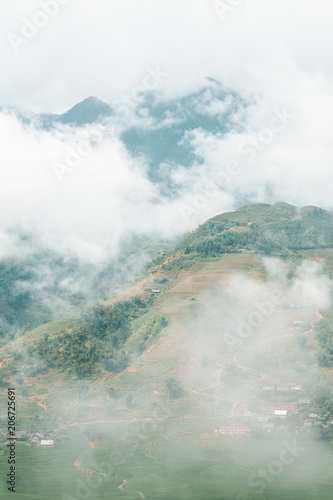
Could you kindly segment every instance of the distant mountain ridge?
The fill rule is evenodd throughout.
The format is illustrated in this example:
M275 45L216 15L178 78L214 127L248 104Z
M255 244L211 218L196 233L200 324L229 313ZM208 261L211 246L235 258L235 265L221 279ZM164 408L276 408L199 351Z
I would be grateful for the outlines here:
M103 118L113 116L113 109L106 103L94 96L90 96L72 107L67 111L61 114L47 113L29 113L14 107L0 107L0 111L5 111L13 113L25 124L29 124L33 123L36 126L48 130L50 130L60 124L67 125L73 125L77 127L81 127L88 124L96 123Z
M180 166L188 167L196 163L201 164L204 160L196 150L194 145L196 133L222 135L233 129L241 130L242 126L240 116L249 104L241 96L214 79L207 78L205 84L200 90L194 91L182 97L162 99L158 92L142 92L139 97L127 96L128 100L114 105L106 103L96 97L91 96L74 106L63 114L42 113L38 114L28 114L11 108L24 123L33 123L43 129L51 130L59 125L71 125L75 128L104 121L106 125L115 118L123 120L122 131L119 136L134 159L144 157L149 167L149 176L152 181L162 184L168 193L176 192L177 188L172 179L172 171ZM135 120L130 120L126 123L128 116L126 109L135 116Z

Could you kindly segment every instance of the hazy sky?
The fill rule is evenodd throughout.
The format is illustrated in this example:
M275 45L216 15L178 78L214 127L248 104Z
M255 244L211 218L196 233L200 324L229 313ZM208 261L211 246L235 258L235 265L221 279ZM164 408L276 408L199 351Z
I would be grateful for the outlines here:
M99 0L95 2L84 0L18 0L14 2L0 2L0 25L2 37L0 48L1 65L5 73L0 83L0 100L3 105L20 105L37 110L62 111L89 95L95 95L110 103L122 92L128 92L142 81L148 66L158 66L169 75L166 85L169 92L184 92L194 85L195 79L211 76L238 87L260 90L282 78L294 79L301 72L331 80L333 72L331 52L333 34L331 28L333 5L330 0L228 0L217 2L213 0ZM26 19L40 26L36 29L27 27ZM54 14L40 15L42 5ZM12 36L22 36L23 29L27 43Z

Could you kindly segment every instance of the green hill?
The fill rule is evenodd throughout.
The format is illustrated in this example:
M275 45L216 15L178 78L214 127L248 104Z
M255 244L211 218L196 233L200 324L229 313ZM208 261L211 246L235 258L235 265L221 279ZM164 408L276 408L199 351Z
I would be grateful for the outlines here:
M134 286L109 299L100 300L71 317L44 324L6 342L0 349L1 388L0 399L1 408L7 408L7 387L16 389L19 441L17 445L20 464L17 488L23 498L71 500L79 497L125 499L150 498L168 500L239 498L259 499L264 497L253 484L263 484L265 498L272 500L283 498L318 500L330 498L332 488L333 444L332 420L333 402L332 340L333 318L329 300L331 275L333 270L332 213L313 207L299 209L286 204L256 204L212 218L186 237L174 251L160 256ZM286 444L302 451L277 475L270 472ZM6 470L6 415L2 410L0 424L3 437L0 467ZM34 438L37 432L54 441L56 446L49 449L39 446ZM0 482L1 497L7 498L6 484ZM308 475L312 484L305 490L301 486ZM47 482L40 478L40 469L47 470ZM240 434L227 435L231 428Z
M216 255L244 250L264 253L268 255L288 255L290 251L295 252L303 250L333 248L333 213L314 207L307 207L300 209L284 203L278 203L272 206L267 204L258 204L245 206L234 212L219 215L202 224L199 228L184 239L179 248L184 250L186 254Z

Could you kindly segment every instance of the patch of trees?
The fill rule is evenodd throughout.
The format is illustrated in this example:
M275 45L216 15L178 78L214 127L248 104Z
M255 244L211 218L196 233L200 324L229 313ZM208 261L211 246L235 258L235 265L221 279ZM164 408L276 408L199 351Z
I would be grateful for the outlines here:
M126 342L133 332L132 321L146 313L153 302L153 298L142 299L139 295L106 307L102 305L97 305L84 313L82 324L72 332L61 331L55 336L45 335L40 341L35 343L38 354L48 367L59 369L83 378L92 376L97 373L101 367L107 371L118 373L127 368L130 363L130 356L123 349ZM157 330L165 324L166 318L160 317L151 326Z
M333 245L333 221L332 217L319 209L310 215L305 215L300 219L286 221L282 223L273 224L269 227L274 240L279 242L281 246L286 247L292 250L296 250L318 248L331 248Z
M181 397L184 396L185 392L180 383L176 378L170 377L165 380L165 384L170 398L172 399L176 399Z
M325 319L321 319L315 326L315 332L316 338L321 348L318 358L319 366L333 368L333 313L328 311L325 315Z
M329 410L333 404L333 390L330 382L324 374L318 375L313 375L309 382L308 387L308 393L311 398L315 403L321 407Z
M114 261L110 261L101 268L92 264L84 264L74 255L61 255L48 249L43 248L38 245L38 238L26 237L16 234L15 239L24 240L25 248L31 248L31 253L18 259L8 258L0 261L0 336L4 334L14 336L19 329L23 334L24 329L33 329L45 323L63 316L65 307L57 310L47 306L59 298L67 306L81 309L83 305L87 305L101 297L112 288L113 283L121 281L123 275L127 275L126 259L123 259L122 265L116 266ZM63 282L79 285L84 277L86 278L84 291L77 290L73 292L72 286L65 287Z
M333 246L333 218L325 212L319 209L308 215L304 214L300 219L289 220L282 217L272 221L269 226L260 222L248 226L248 231L240 232L230 231L231 228L244 225L238 221L223 220L218 222L212 221L206 222L184 239L179 249L183 250L187 255L195 253L204 256L217 256L224 253L233 253L242 249L249 250L269 255L273 253L285 254L291 251L316 248L329 248ZM265 222L270 222L268 218Z
M269 234L262 233L255 228L251 231L239 233L229 231L213 236L208 237L186 245L184 249L186 255L194 253L204 256L217 256L226 253L234 253L241 250L255 251L269 255L274 252L283 250L280 244L272 239Z
M6 378L5 374L1 373L0 374L0 387L3 387L5 384L5 378Z
M146 341L147 340L149 336L153 337L160 333L168 324L168 321L166 316L164 315L160 315L162 316L153 317L142 327L140 329L138 333L142 336L143 340Z

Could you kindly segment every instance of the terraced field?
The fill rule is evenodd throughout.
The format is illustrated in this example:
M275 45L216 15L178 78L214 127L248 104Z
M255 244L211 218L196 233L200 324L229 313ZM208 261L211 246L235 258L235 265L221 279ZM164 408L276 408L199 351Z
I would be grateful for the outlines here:
M57 446L47 449L30 442L17 444L18 477L16 498L42 500L49 498L65 500L111 498L128 500L157 499L317 500L330 498L333 485L333 448L330 443L316 440L306 435L298 441L293 434L284 431L284 421L275 421L282 436L256 436L256 425L250 436L225 436L217 432L220 426L246 425L259 410L282 408L295 415L301 411L297 399L305 396L310 378L324 372L330 378L330 371L319 368L315 361L317 345L312 329L323 313L302 279L308 271L285 261L270 260L244 251L214 257L186 259L178 253L169 256L150 270L137 285L111 302L136 294L144 296L159 283L161 293L156 296L152 310L136 320L137 333L148 318L166 314L170 324L158 334L148 336L145 351L138 357L133 356L129 367L120 374L103 371L100 377L80 382L51 369L48 373L24 379L29 393L18 393L18 428L55 433ZM23 352L35 340L47 333L53 338L62 329L75 333L79 318L44 325L1 349L2 369L12 385L25 375L23 370L10 375L14 361L9 355L13 346ZM332 271L333 253L331 249L301 251L300 256L321 264L329 275ZM300 393L266 393L264 387L288 386L301 387ZM167 379L178 380L182 393L175 398L171 397L166 384ZM3 443L0 468L7 469L6 430L2 421ZM0 486L1 498L11 498L2 475ZM0 389L1 416L6 408L6 392ZM136 332L126 343L128 350L140 340ZM287 462L280 462L287 448L289 454ZM257 209L259 216L268 211L265 206Z

